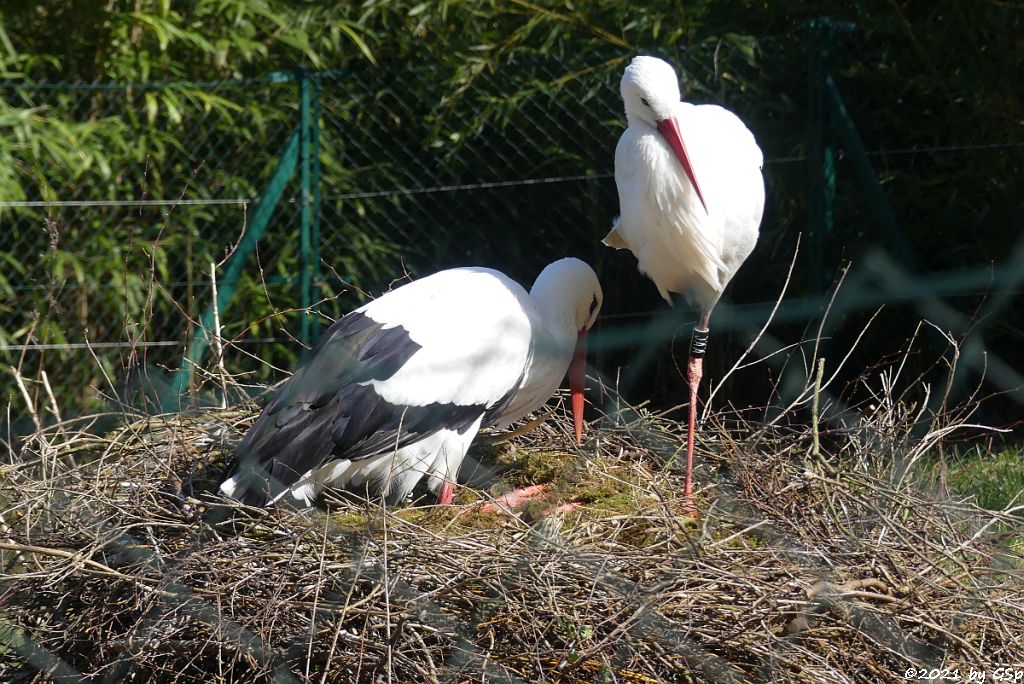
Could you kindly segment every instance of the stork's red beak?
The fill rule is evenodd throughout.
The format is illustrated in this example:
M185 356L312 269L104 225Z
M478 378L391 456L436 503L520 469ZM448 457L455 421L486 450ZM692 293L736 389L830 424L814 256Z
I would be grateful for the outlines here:
M669 144L682 166L684 171L695 189L699 199L707 212L707 206L688 155L679 126L678 121L673 117L658 122L658 129Z
M569 375L575 432L577 443L582 441L584 405L584 396L586 369L587 328L583 328L579 333L577 341L569 368Z

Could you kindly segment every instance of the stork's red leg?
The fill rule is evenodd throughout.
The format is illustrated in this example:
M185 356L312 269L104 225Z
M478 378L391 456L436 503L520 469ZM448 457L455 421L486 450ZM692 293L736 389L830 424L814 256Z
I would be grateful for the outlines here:
M696 425L697 401L699 385L702 378L703 358L706 351L709 330L705 329L695 328L692 336L688 368L689 402L687 439L687 465L684 492L685 506L689 512L696 512L692 502L692 485L693 453L695 441ZM706 319L701 321L706 325Z
M685 497L689 503L692 492L693 453L695 437L698 388L702 375L702 357L690 356L688 364L689 406L687 441L687 466L684 493Z
M445 478L438 495L438 501L439 505L451 505L453 501L454 489L454 484L450 479Z

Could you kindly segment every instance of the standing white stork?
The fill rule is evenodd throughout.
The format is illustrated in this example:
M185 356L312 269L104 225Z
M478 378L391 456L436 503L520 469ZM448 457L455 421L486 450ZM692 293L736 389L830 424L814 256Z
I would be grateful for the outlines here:
M620 216L603 242L610 247L630 249L638 260L638 268L653 280L663 298L672 306L671 292L680 293L701 310L698 324L694 328L688 365L689 409L685 499L690 503L697 394L702 374L702 360L707 347L709 315L731 279L755 246L764 207L763 156L751 132L735 114L719 106L682 103L676 74L669 64L652 56L637 56L624 71L620 89L629 126L618 141L615 157L615 177L620 203Z
M499 271L474 267L445 270L404 285L342 317L329 328L292 377L282 385L238 446L220 492L252 505L268 505L288 494L308 506L323 485L360 488L368 485L392 501L403 500L424 476L441 504L451 504L455 478L468 448L481 426L504 427L541 406L556 391L569 368L576 437L581 440L587 333L599 313L603 294L594 271L579 259L565 258L548 265L537 278L530 293Z

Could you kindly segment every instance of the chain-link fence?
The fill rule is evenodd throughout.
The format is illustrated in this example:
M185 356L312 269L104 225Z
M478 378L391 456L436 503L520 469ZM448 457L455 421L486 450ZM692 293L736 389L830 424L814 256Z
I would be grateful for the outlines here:
M11 367L38 383L44 371L67 412L96 408L124 394L125 382L137 382L140 369L177 368L200 313L209 303L210 262L221 260L246 224L248 212L293 124L294 85L268 79L205 84L97 85L82 84L38 85L7 84L1 87L5 110L27 112L26 121L13 121L7 133L18 141L13 151L22 161L7 180L8 201L1 211L4 301L0 318L6 396L17 396ZM296 210L286 205L276 213L272 236L288 235ZM291 273L267 282L278 290L290 282ZM49 143L52 149L33 149L35 135ZM40 128L61 127L59 134Z
M548 256L516 237L518 226L547 224L535 236L543 245L566 217L551 200L566 193L545 182L528 199L523 191L533 179L506 173L509 168L528 168L537 175L596 178L604 148L597 145L615 118L607 111L606 129L591 131L592 153L588 159L571 159L567 137L528 144L488 116L476 131L478 92L469 108L427 91L414 101L399 92L422 75L407 70L397 74L284 74L250 81L151 85L7 84L2 87L6 112L29 112L28 122L11 121L10 132L19 142L13 150L22 160L9 180L3 211L4 299L0 321L7 399L19 397L11 367L34 382L28 387L34 397L44 374L68 413L96 407L116 397L127 398L124 381L137 382L142 371L150 398L165 400L161 368L171 372L182 365L182 353L210 304L210 262L221 262L245 230L294 129L299 129L301 87L314 86L320 135L311 178L293 173L255 252L245 255L240 289L232 299L247 303L224 313L224 333L236 346L263 343L261 357L273 362L267 341L285 342L299 304L299 227L303 187L322 193L322 230L313 246L335 277L317 282L328 297L349 283L362 292L379 293L407 267L415 272L449 264L493 261L493 255L514 251L504 263L520 263L523 274ZM65 127L52 150L32 150L34 134L48 141L47 127ZM539 98L530 116L556 123L566 112L546 113ZM340 305L349 309L363 294ZM560 150L555 158L546 158L546 150Z
M2 210L0 338L6 397L21 417L25 393L42 398L48 383L69 414L98 408L114 400L176 406L180 392L195 388L206 336L196 330L212 325L211 262L221 264L221 326L232 368L264 381L291 363L318 331L319 317L298 312L310 306L334 318L403 276L468 263L494 265L527 284L547 261L571 253L594 264L607 284L606 321L641 322L656 307L635 294L650 289L627 260L598 245L617 206L611 170L615 142L623 124L617 85L625 56L583 55L512 65L497 72L474 64L446 72L408 65L387 65L362 71L281 73L244 81L150 84L1 84L11 160ZM765 288L778 289L799 232L810 260L796 270L794 293L811 294L834 277L841 258L837 221L848 224L849 245L900 245L894 268L915 277L912 249L898 226L863 207L858 195L878 204L879 188L864 187L840 144L846 140L816 119L778 118L778 103L751 111L748 117L765 150L769 204L758 249L732 290L739 301L763 301ZM777 85L777 75L753 59L749 41L698 47L673 56L690 97L748 105ZM1016 282L999 282L1014 266L958 274L951 289L946 274L912 284L940 296L983 296L987 288L1013 294ZM866 152L893 184L919 171L917 156L976 155L984 144ZM805 36L791 34L761 41L776 54L803 60ZM758 317L719 314L718 329L757 328ZM872 304L922 298L894 286L868 298ZM812 79L778 98L821 97ZM658 394L664 374L649 370L636 379ZM598 364L611 368L626 357L598 347ZM1015 142L988 147L992 155L1012 153ZM794 317L810 321L821 307L811 304ZM805 231L805 197L815 198ZM811 155L804 155L804 139L816 141ZM1012 306L1013 297L1001 296L1000 307ZM809 49L822 49L818 33Z

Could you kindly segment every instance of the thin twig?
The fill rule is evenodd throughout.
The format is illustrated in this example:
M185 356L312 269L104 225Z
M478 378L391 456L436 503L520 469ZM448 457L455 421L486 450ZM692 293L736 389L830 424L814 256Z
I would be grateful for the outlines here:
M26 387L20 372L13 366L9 366L18 387L21 393L27 409L32 420L35 425L37 432L42 432L43 427L30 395Z
M47 373L45 369L40 371L41 379L50 402L50 408L51 412L59 424L63 422L56 399L49 381Z
M222 393L220 406L222 410L227 408L228 381L228 374L224 362L218 301L216 270L216 263L210 261L210 268L212 292L212 304L214 319L214 329L212 337L212 343L220 376Z
M819 358L815 380L811 414L812 422L812 447L811 454L816 459L820 457L819 413L819 404L824 368L825 358Z
M712 402L717 393L724 385L727 380L743 363L746 358L757 346L774 319L788 289L799 253L800 241L800 234L798 234L793 256L782 287L764 324L745 349L738 357L732 366L712 388L703 410L702 420L706 421L712 408Z

